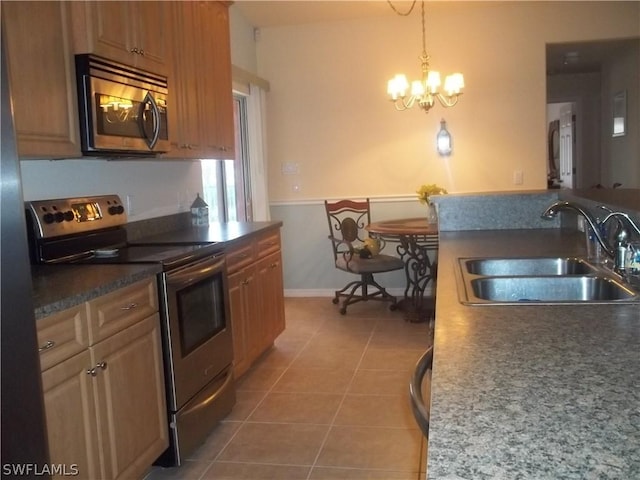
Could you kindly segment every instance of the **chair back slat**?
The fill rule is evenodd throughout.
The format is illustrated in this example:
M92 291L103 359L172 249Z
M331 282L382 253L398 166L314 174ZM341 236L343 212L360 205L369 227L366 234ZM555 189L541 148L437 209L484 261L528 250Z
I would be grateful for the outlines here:
M341 239L352 243L358 241L363 242L369 236L364 227L371 223L370 206L369 198L362 201L346 200L341 200L334 202L325 201L325 206L330 234L330 237ZM332 242L334 255L335 260L341 254L349 250L348 245Z

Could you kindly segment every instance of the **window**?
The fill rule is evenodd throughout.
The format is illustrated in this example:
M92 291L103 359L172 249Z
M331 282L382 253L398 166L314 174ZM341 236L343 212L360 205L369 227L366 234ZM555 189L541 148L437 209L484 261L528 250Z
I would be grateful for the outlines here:
M247 97L240 94L234 94L235 149L237 160L202 160L203 192L204 200L209 206L209 222L242 221L251 220L250 203L250 192L247 137Z

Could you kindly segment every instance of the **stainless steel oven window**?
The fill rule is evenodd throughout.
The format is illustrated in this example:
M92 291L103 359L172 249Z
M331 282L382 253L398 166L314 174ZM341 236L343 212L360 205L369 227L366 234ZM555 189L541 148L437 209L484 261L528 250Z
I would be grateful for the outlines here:
M225 303L223 277L221 273L177 291L178 318L180 331L181 355L184 357L221 331L226 327L225 318Z

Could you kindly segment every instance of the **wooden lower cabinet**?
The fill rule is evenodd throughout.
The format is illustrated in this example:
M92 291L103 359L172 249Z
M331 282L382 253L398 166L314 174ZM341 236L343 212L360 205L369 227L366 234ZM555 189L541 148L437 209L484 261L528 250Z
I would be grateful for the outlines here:
M96 421L96 404L92 377L87 374L87 369L92 365L90 352L86 350L81 353L43 372L42 377L50 459L50 463L65 465L68 471L75 470L79 474L74 478L89 479L101 478L98 435L98 427Z
M168 446L168 431L159 315L157 310L149 315L148 308L135 306L138 317L132 316L131 309L125 310L123 315L130 316L126 326L92 345L89 341L71 342L70 338L85 340L86 336L70 336L61 325L78 325L78 319L95 323L96 312L131 306L130 296L149 300L150 305L157 305L156 291L149 295L151 284L155 290L155 279L148 279L37 322L41 359L44 401L51 465L65 465L67 475L77 472L76 478L91 479L141 479L156 459ZM52 366L45 359L54 355L61 356L62 352L67 351L71 357L60 360ZM61 473L53 478L66 476Z
M248 243L243 244L227 252L227 260L229 275L229 284L230 306L234 344L234 373L236 378L242 376L261 355L272 346L275 340L285 327L283 283L279 231L259 235Z

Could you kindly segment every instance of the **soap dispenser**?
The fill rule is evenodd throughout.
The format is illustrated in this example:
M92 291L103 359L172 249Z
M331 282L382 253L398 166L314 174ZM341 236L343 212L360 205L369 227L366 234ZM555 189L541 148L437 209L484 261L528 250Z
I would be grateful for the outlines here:
M196 226L209 225L209 218L208 205L200 196L198 192L196 198L191 206L191 211L192 225Z

